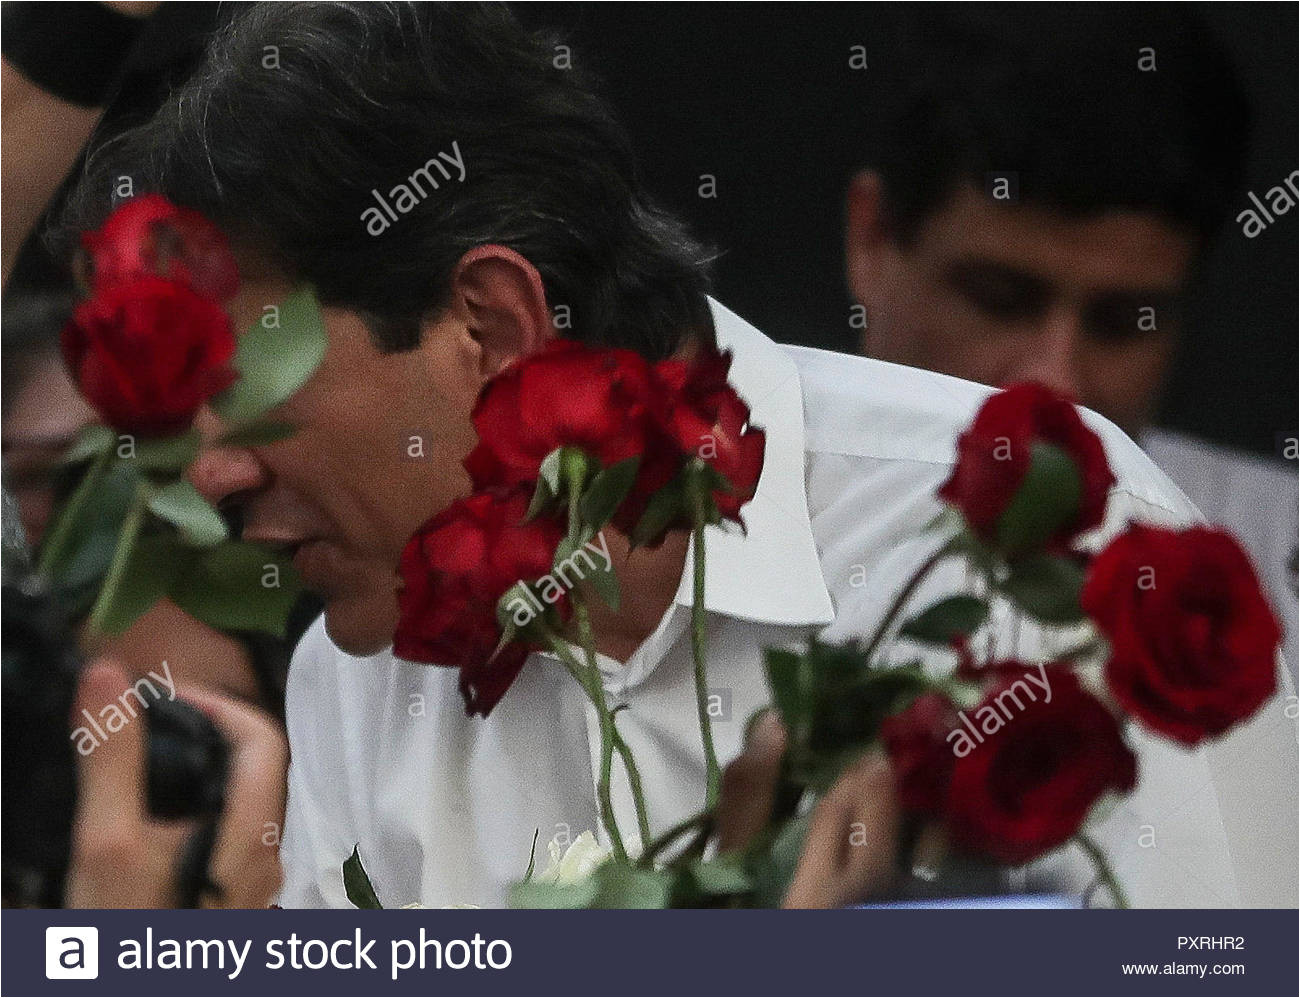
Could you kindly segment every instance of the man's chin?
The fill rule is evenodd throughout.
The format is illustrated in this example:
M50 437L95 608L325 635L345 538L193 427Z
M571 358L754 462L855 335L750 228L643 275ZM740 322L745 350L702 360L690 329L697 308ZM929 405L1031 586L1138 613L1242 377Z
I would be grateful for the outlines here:
M332 643L342 651L353 656L362 657L380 653L391 646L397 618L396 599L386 602L372 599L366 600L336 598L327 600L324 611L326 632Z

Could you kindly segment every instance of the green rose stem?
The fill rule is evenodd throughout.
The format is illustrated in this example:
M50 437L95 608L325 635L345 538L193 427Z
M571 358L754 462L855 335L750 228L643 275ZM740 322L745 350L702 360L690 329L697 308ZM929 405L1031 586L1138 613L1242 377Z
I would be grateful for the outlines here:
M621 863L627 864L627 853L615 818L610 790L612 751L614 742L613 721L604 696L603 684L598 673L594 674L577 660L561 638L548 629L544 633L551 648L586 692L596 710L599 719L601 743L601 763L597 794L602 821L606 828L616 860Z
M71 539L75 525L83 508L91 495L95 492L108 466L111 455L111 449L106 449L96 456L86 474L68 500L42 548L37 568L38 574L48 581L55 566L61 558Z
M123 524L105 579L90 613L87 626L92 635L97 636L104 634L103 622L113 604L116 594L129 563L131 554L143 523L147 507L146 494L147 486L141 482L135 490L130 507Z
M705 811L712 811L718 802L721 774L714 745L708 706L706 614L705 603L705 550L706 502L709 497L699 475L693 475L689 486L693 521L693 589L691 637L697 709L707 772Z
M658 855L675 841L690 832L695 832L697 836L703 835L707 836L713 830L715 817L712 812L705 811L685 819L672 827L652 841L647 840L648 844L639 858L637 866L647 869L652 868L653 862Z
M650 829L640 772L631 751L618 732L615 718L612 712L610 718L614 750L617 751L624 766L634 801L637 817L639 834L643 843L650 840ZM593 686L599 689L599 702L592 701L599 711L608 711L603 685L595 658L595 646L589 611L585 600L578 590L569 593L579 628L579 636L587 656L588 670Z
M579 629L579 637L587 659L586 673L570 671L587 692L602 721L602 785L609 794L611 750L617 751L623 763L634 801L640 835L643 843L650 838L650 827L640 773L632 753L620 735L605 696L603 683L595 658L595 642L588 607L582 594L574 588L569 594ZM581 498L587 477L587 459L581 452L567 447L561 454L561 469L567 486L568 498L568 535L576 547L582 538ZM605 726L608 720L609 744L605 744ZM569 664L563 653L567 648L556 651ZM555 643L554 636L548 636L553 647ZM617 830L612 830L611 837L617 834Z
M1076 836L1076 840L1087 854L1093 863L1100 883L1108 889L1119 908L1126 909L1130 908L1129 900L1110 864L1104 852L1088 835L1082 833Z
M864 649L863 660L869 663L872 656L878 649L890 629L920 584L939 563L952 551L953 541L948 541L937 549L916 571L900 591Z
M613 729L615 748L623 762L636 809L639 835L643 843L650 840L650 826L647 806L645 801L641 776L632 752L617 730L616 718L611 714L611 724Z

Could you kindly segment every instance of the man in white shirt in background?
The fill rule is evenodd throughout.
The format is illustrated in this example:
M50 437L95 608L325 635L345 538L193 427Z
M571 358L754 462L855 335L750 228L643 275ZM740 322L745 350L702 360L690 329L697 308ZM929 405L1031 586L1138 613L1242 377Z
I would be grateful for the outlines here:
M416 526L468 490L461 460L475 441L468 413L484 380L557 334L663 357L712 338L736 352L732 378L768 435L765 467L743 536L710 532L707 587L711 682L731 714L715 731L723 762L741 752L744 719L767 702L761 649L821 632L839 639L866 633L925 553L921 530L938 508L934 493L952 464L954 440L988 390L951 378L863 359L779 346L707 297L700 250L638 190L627 139L573 70L555 68L547 40L526 37L503 9L367 5L258 5L215 42L205 66L148 122L115 142L84 187L120 173L206 213L235 236L244 282L233 309L242 328L301 280L314 284L327 307L328 353L307 385L276 415L298 428L293 439L255 448L208 445L193 474L206 496L242 508L247 539L283 546L327 607L296 653L287 701L292 760L283 850L285 906L345 905L340 865L359 843L378 894L387 903L499 905L526 866L533 836L597 829L593 719L579 690L555 662L536 654L488 719L465 718L454 670L400 662L389 649L396 618L394 564ZM705 791L683 609L690 545L679 533L659 548L621 559L622 609L595 620L605 686L621 705L619 728L641 765L655 833L697 809ZM1243 901L1219 798L1203 754L1140 741L1141 788L1098 831L1137 905L1234 906ZM1129 516L1168 523L1189 522L1195 511L1120 431L1091 415L1117 476L1107 533ZM456 142L464 169L422 200L403 201L397 189L419 165ZM1082 894L1089 882L1079 855L1066 849L1016 879ZM999 646L1031 654L1036 638L997 626ZM867 783L860 806L889 808L888 783ZM402 210L374 231L374 191ZM264 45L277 44L280 70L260 70ZM856 852L892 858L892 838ZM616 808L626 821L630 804L616 780ZM1157 828L1156 849L1141 846L1146 827Z
M1193 14L1169 7L1130 6L1105 12L1017 7L1013 13L980 8L915 10L906 59L878 90L864 170L849 185L846 235L846 279L861 312L864 354L990 385L1039 380L1104 415L1138 440L1210 521L1227 526L1249 551L1283 625L1286 668L1279 673L1279 695L1253 723L1221 740L1209 752L1246 905L1296 906L1296 813L1297 479L1294 467L1213 446L1148 426L1178 337L1186 287L1223 222L1241 181L1246 111L1239 85L1225 56Z

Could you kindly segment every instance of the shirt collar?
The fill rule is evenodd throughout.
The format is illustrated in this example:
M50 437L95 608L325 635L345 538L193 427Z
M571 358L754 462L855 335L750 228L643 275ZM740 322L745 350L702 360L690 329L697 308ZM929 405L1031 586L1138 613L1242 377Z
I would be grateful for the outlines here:
M733 351L730 381L751 408L751 422L767 433L764 465L754 499L741 510L746 529L711 527L706 530L705 606L709 611L751 621L781 625L824 625L834 621L833 605L824 580L810 519L805 484L805 436L803 394L797 365L780 346L717 301L710 299L719 348ZM693 549L688 557L675 602L688 608L693 600Z

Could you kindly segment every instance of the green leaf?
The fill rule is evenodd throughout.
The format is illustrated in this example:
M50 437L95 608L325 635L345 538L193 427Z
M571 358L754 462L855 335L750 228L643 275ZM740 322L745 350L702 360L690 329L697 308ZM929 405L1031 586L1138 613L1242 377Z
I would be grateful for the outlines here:
M781 828L770 848L757 865L754 874L754 905L760 908L779 908L784 900L803 850L804 843L813 812L809 812L790 820Z
M509 892L509 907L520 909L584 909L592 907L597 895L598 885L593 877L576 884L555 884L529 880L512 885Z
M665 531L677 522L684 520L686 512L684 484L679 477L654 494L647 503L647 507L633 531L630 539L631 547L641 547L661 537Z
M553 556L551 568L552 572L560 572L561 567L573 556L575 552L581 549L582 545L578 539L567 535L558 542Z
M139 480L134 469L120 462L112 462L97 483L90 483L93 493L79 511L71 527L68 542L50 568L51 577L62 589L74 589L99 579L107 572L117 540Z
M597 566L597 569L587 576L587 580L610 609L617 612L621 603L621 589L619 580L616 572Z
M946 546L952 554L962 557L984 577L992 577L1003 562L997 551L967 527L964 526L950 538Z
M258 421L231 430L220 437L218 442L222 445L233 447L260 447L290 437L296 432L296 426L282 421Z
M213 408L227 423L238 424L249 422L286 401L306 383L324 356L328 341L320 307L313 290L306 286L279 304L279 326L268 329L260 319L239 338L234 365L240 375L239 380L213 400Z
M968 636L979 628L988 617L989 607L985 601L969 595L959 595L942 600L903 625L899 635L920 641L943 645L948 645L955 638Z
M301 590L301 583L293 566L284 556L255 544L244 542L228 541L198 552L188 570L177 579L169 594L179 606L198 619L220 630L252 630L283 637L288 616Z
M356 908L371 910L384 908L379 900L359 855L359 843L351 855L343 864L342 871L346 894L349 900Z
M133 464L142 469L158 472L179 473L190 465L198 454L201 441L199 433L194 429L171 437L133 441L132 452L125 457L121 456L122 443L118 447L120 459Z
M59 460L61 464L70 465L79 463L111 449L118 439L116 432L109 427L101 424L93 424L83 428L73 443Z
M956 532L964 528L965 522L960 512L952 507L945 505L921 530L925 533L939 532L943 533Z
M1055 556L1037 555L1013 562L1009 575L1000 585L1001 591L1027 614L1049 624L1062 625L1076 623L1084 618L1079 599L1085 573L1083 567L1071 559Z
M141 616L167 595L171 583L185 562L186 556L175 538L169 535L157 535L138 539L131 553L125 570L100 621L100 627L106 635L118 635L124 632Z
M802 681L805 671L805 656L789 650L777 648L768 648L764 650L765 669L774 704L787 728L791 730L802 729L808 721L808 705Z
M525 515L525 522L530 522L542 513L555 500L555 496L546 480L539 479Z
M530 850L529 861L524 877L524 882L530 881L535 871L536 849L540 831L540 828L535 828L535 830Z
M707 895L720 896L740 894L749 891L753 885L753 880L746 868L743 856L738 853L725 853L708 860L697 860L690 868L690 873L699 889Z
M648 869L607 861L595 870L592 877L598 885L598 890L592 906L611 909L662 909L668 907L672 889L673 874L669 871Z
M503 632L501 642L496 653L513 639L517 630L522 626L515 621L514 603L520 600L529 610L531 615L527 623L532 623L536 613L536 609L530 596L530 591L522 580L509 587L497 602L496 618Z
M161 518L177 526L186 541L197 546L212 546L228 538L226 525L217 512L197 491L189 481L181 478L154 491L148 502L150 510Z
M580 500L579 511L583 523L594 530L598 530L609 522L635 482L640 465L640 457L632 457L604 469L597 473Z
M997 523L996 534L999 547L1004 551L1017 552L1040 547L1055 533L1077 516L1083 492L1081 475L1073 459L1062 448L1038 440L1032 445L1030 466L1019 488Z
M539 467L539 480L547 486L553 496L558 496L561 491L561 473L564 448L560 447L554 450L548 454Z
M568 446L561 449L561 458L560 479L569 486L570 492L581 492L585 486L593 468L598 463L588 457L584 451L576 447ZM557 494L561 491L557 488Z

